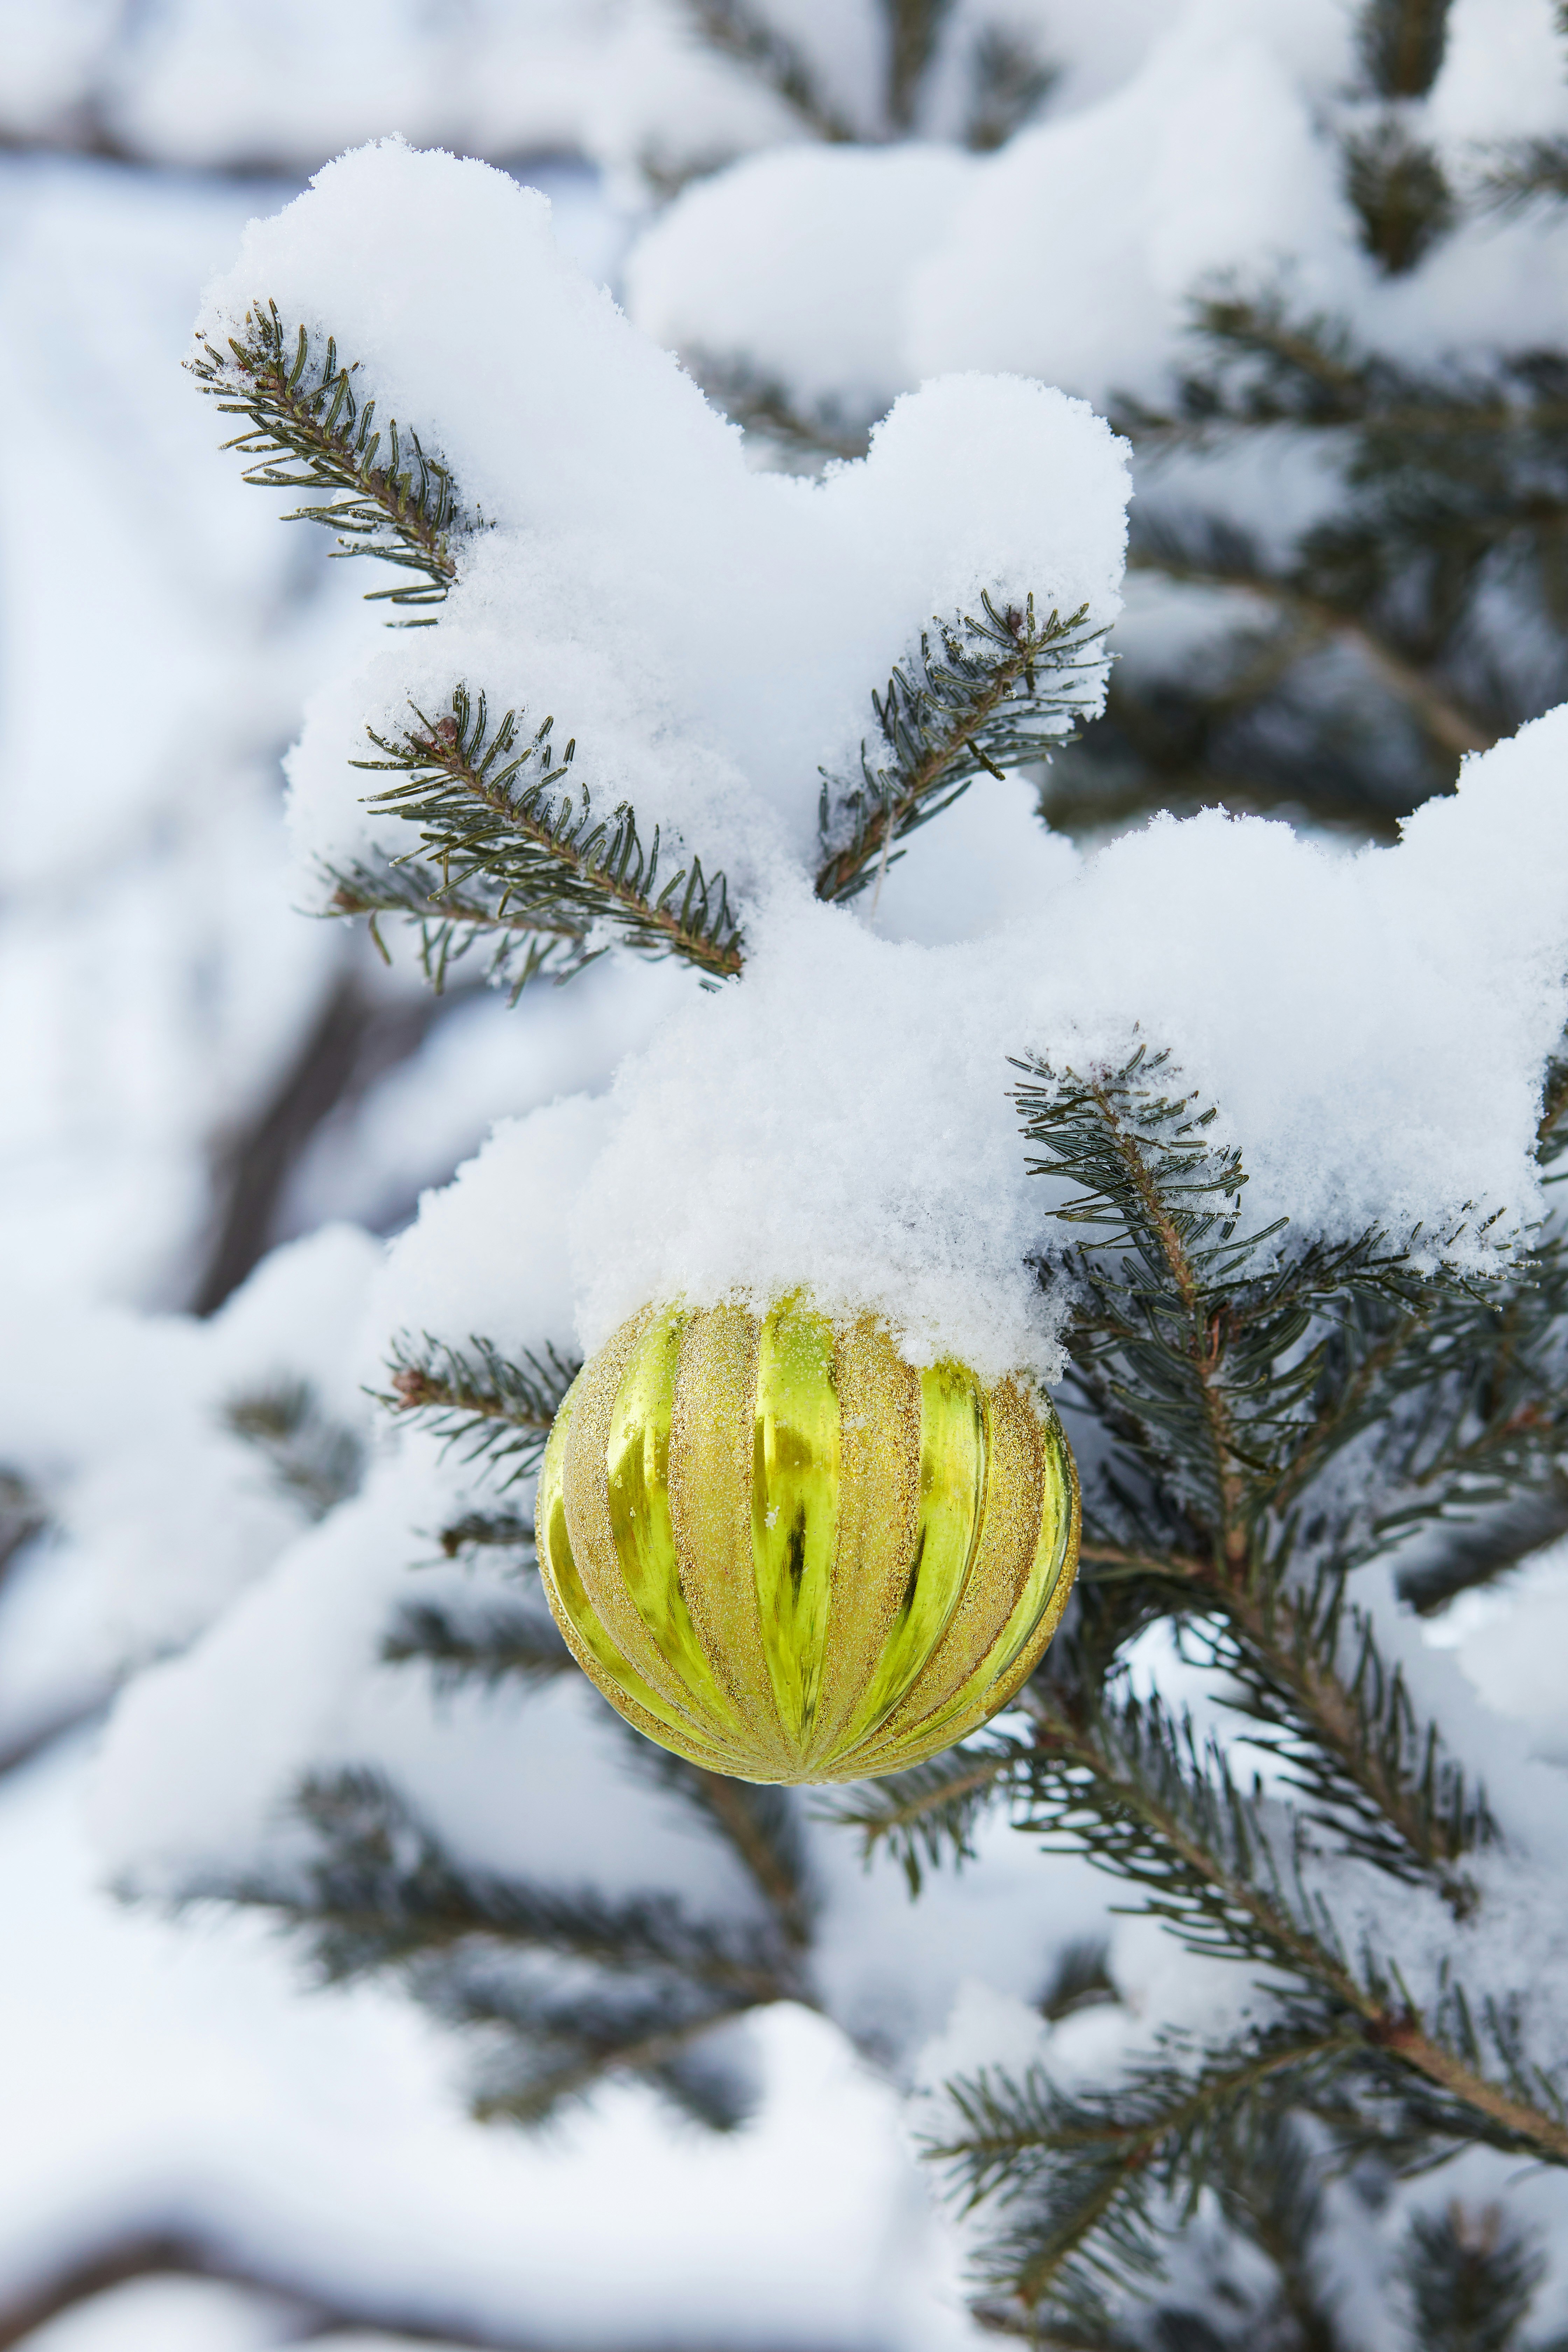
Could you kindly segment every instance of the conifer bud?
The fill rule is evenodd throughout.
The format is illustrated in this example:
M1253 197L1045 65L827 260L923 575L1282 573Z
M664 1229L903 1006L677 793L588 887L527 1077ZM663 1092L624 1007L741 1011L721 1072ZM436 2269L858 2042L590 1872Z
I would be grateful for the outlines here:
M954 1360L911 1367L878 1320L831 1321L793 1296L759 1317L740 1305L648 1307L627 1321L584 1368L559 1410L543 1462L536 1514L540 1561L551 1609L580 1664L621 1715L654 1740L708 1769L753 1781L820 1782L871 1777L907 1767L963 1738L1007 1702L1035 1666L1063 1612L1078 1560L1079 1491L1071 1454L1051 1405L1014 1377L988 1382Z

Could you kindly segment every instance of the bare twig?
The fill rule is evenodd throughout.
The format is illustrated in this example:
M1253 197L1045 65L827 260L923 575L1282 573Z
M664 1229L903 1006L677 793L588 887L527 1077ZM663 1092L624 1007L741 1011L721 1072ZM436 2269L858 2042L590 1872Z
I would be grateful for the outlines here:
M458 2311L354 2297L295 2273L252 2262L199 2231L176 2225L132 2230L65 2259L55 2270L0 2303L0 2352L12 2352L50 2322L117 2289L145 2278L184 2278L214 2282L286 2305L292 2314L289 2341L320 2341L362 2333L411 2345L448 2346L470 2352L554 2352L554 2338L523 2327L490 2326ZM573 2336L573 2352L616 2352L606 2339L597 2346ZM773 2352L800 2352L781 2342Z

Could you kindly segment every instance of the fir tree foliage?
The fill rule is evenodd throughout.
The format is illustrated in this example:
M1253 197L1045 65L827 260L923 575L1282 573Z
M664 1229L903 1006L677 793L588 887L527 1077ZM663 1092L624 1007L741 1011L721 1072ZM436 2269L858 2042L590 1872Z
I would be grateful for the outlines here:
M989 152L1000 148L1042 108L1059 78L1058 69L1015 30L995 25L983 29L976 37L970 59L971 98L966 124L966 144L978 152Z
M1505 214L1523 211L1538 202L1551 204L1568 199L1568 140L1542 137L1510 142L1497 147L1477 189L1481 206Z
M1267 616L1247 623L1183 685L1142 683L1123 666L1114 677L1106 715L1053 780L1046 805L1068 819L1218 796L1238 808L1293 804L1373 834L1451 781L1458 756L1484 748L1561 694L1565 595L1560 541L1568 465L1568 358L1547 351L1424 372L1374 352L1333 320L1300 311L1286 292L1206 294L1194 305L1194 362L1169 408L1124 403L1116 419L1153 469L1153 495L1132 539L1133 567L1183 585L1244 593ZM1160 490L1160 461L1184 451L1213 457L1271 436L1285 448L1300 435L1333 455L1344 493L1332 513L1279 551ZM1530 658L1503 656L1495 622L1505 611Z
M945 23L952 12L952 0L882 0L887 31L887 114L896 132L908 132L914 127L921 86L934 61Z
M503 1551L531 1550L535 1538L532 1522L512 1507L503 1507L469 1510L440 1530L439 1540L442 1556L450 1559L469 1556L477 1552L492 1549Z
M1515 1261L1485 1220L1395 1249L1377 1235L1299 1244L1285 1226L1245 1222L1246 1167L1164 1055L1140 1047L1121 1067L1082 1074L1025 1064L1018 1098L1026 1146L1055 1199L1049 1267L1073 1280L1068 1413L1088 1479L1081 1594L1012 1723L832 1807L920 1890L931 1869L973 1861L979 1820L997 1805L1039 1844L1084 1851L1192 1950L1257 1972L1253 2008L1235 2040L1200 2045L1170 2036L1124 2080L1069 2095L1043 2073L960 2083L939 2150L968 2195L1004 2217L984 2261L983 2308L993 2326L1068 2344L1129 2347L1126 2296L1151 2294L1163 2340L1339 2347L1314 2254L1326 2180L1400 2176L1478 2143L1555 2164L1568 2161L1568 2111L1523 2011L1468 1979L1457 1950L1418 1996L1410 1958L1336 1916L1343 1866L1406 1884L1454 1927L1476 1918L1497 1831L1482 1788L1424 1713L1352 1587L1355 1570L1397 1554L1418 1579L1498 1572L1538 1540L1520 1496L1556 1497L1563 1438L1560 1247L1550 1229ZM504 1562L505 1588L404 1606L383 1654L452 1685L536 1683L563 1664L532 1583L529 1522L489 1491L532 1464L574 1365L557 1355L516 1366L482 1342L458 1352L428 1342L405 1355L391 1394L473 1454L476 1506L439 1535L446 1557ZM637 2071L721 2124L731 2111L689 2088L738 2007L672 1987L629 1917L613 1997L552 2000L487 1959L475 1993L479 1923L460 1970L370 1938L353 1965L409 1967L424 2000L500 2037L502 2087L483 2093L484 2111L529 2119L611 2073ZM631 1769L679 1801L743 1863L800 1987L814 1916L793 1801L700 1772L626 1733ZM1125 1683L1127 1644L1162 1619L1212 1675L1237 1729L1225 1738ZM1206 2191L1225 2218L1203 2315L1160 2285L1170 2231L1187 2236ZM1100 1948L1068 1954L1040 2000L1047 2018L1117 1995ZM1549 1179L1563 1147L1568 1081L1552 1066L1538 1148ZM1492 1240L1487 1276L1447 1271L1444 1252ZM374 1905L418 1909L386 1882ZM290 1916L316 1917L320 1886ZM319 1827L338 1818L307 1791ZM1274 2284L1258 2303L1258 2256ZM677 2042L688 2072L666 2079Z
M736 977L744 964L744 934L722 871L708 871L695 851L663 876L660 827L645 835L629 803L599 810L588 784L572 785L576 737L559 741L552 714L532 724L515 708L492 719L485 693L459 680L437 717L411 705L409 723L395 735L367 729L370 754L353 764L387 781L365 796L371 809L415 826L418 844L405 854L322 868L329 913L364 917L384 957L380 919L399 917L416 929L422 970L438 992L454 964L476 950L488 954L487 976L518 992L538 974L565 981L615 944L691 965L708 986ZM912 660L895 666L884 694L868 695L879 738L852 782L822 775L818 896L850 898L880 878L903 838L955 800L975 775L1047 755L1098 692L1100 635L1080 612L1037 618L1033 599L1001 607L986 593L978 614L935 618ZM296 513L338 530L341 553L374 554L425 573L426 586L372 592L402 604L440 602L458 571L460 509L450 471L391 423L387 465L379 465L374 399L361 407L332 337L321 353L303 325L290 341L275 304L255 304L226 354L205 345L193 372L226 411L244 414L251 429L230 445L258 459L245 478L262 487L308 487L335 494Z
M313 1777L300 1785L296 1804L313 1847L302 1868L193 1887L189 1895L260 1906L300 1933L321 1981L342 1984L371 1973L396 1975L436 2016L466 2032L476 2045L473 2108L479 2118L538 2124L615 2078L638 2078L694 2120L723 2131L743 2121L754 2094L742 2051L725 2032L752 2011L785 1999L815 2005L809 1969L813 1902L788 1793L720 1780L627 1736L628 1770L650 1779L695 1830L731 1855L755 1897L741 1915L710 1916L672 1896L609 1899L586 1886L566 1891L468 1867L377 1773L361 1769ZM531 1656L522 1673L542 1671Z
M616 939L646 954L678 956L711 979L732 977L742 963L740 939L722 874L708 879L697 856L659 885L659 834L644 847L632 808L623 803L608 818L595 814L589 790L563 791L576 747L573 738L556 751L552 717L528 734L514 709L491 727L482 692L474 703L459 685L447 712L433 721L416 709L413 726L395 740L370 731L376 756L356 764L400 778L369 795L372 809L394 813L420 828L418 896L427 908L426 959L439 981L448 962L481 936L495 941L494 970L504 974L520 940L525 943L513 994L538 971L566 978ZM334 877L334 906L346 912L382 911L374 877L360 871ZM384 910L408 910L394 886Z
M373 555L418 577L416 582L367 593L397 607L399 625L430 625L425 608L442 603L458 571L455 540L479 521L461 514L451 473L439 457L425 449L416 431L392 419L377 427L374 398L362 401L353 384L358 362L342 363L333 337L322 343L302 324L286 330L275 304L258 300L247 314L244 334L229 339L226 351L204 341L188 365L204 391L216 399L221 413L245 417L247 428L227 444L248 460L244 478L254 486L306 490L321 502L300 507L288 519L317 521L336 532L340 556Z
M1460 757L1488 746L1568 694L1563 516L1568 469L1568 354L1530 344L1419 362L1380 350L1341 318L1312 310L1287 274L1192 288L1187 357L1168 403L1123 394L1110 405L1140 463L1130 562L1137 572L1217 598L1214 635L1173 674L1129 657L1115 664L1105 710L1038 778L1043 811L1059 830L1096 832L1158 809L1296 810L1355 834L1391 836L1399 818L1452 783ZM1449 0L1363 0L1354 18L1361 81L1336 110L1342 182L1369 253L1390 278L1409 274L1472 214L1561 201L1568 190L1568 146L1544 136L1495 147L1471 175L1450 175L1419 131L1419 108L1436 82L1448 38ZM803 471L864 448L868 421L802 405L733 359L711 367L689 353L713 396L781 463ZM1223 480L1231 461L1329 467L1342 489L1330 516L1269 545L1206 497L1207 466Z
M1537 136L1500 142L1492 147L1476 191L1480 205L1507 213L1522 211L1539 203L1549 206L1568 199L1568 140L1558 136ZM1554 12L1559 33L1568 39L1568 11L1559 0Z
M1425 1534L1444 1559L1452 1529L1491 1538L1490 1573L1503 1565L1520 1493L1556 1493L1563 1441L1561 1345L1549 1335L1560 1245L1553 1232L1482 1280L1445 1270L1458 1233L1394 1250L1374 1233L1331 1246L1244 1221L1246 1169L1163 1055L1140 1049L1120 1067L1084 1074L1026 1065L1018 1101L1037 1171L1058 1193L1052 1264L1073 1276L1068 1422L1086 1467L1083 1569L1075 1610L1022 1698L1018 1730L995 1730L835 1809L910 1875L973 1858L979 1816L999 1803L1025 1835L1086 1853L1193 1951L1254 1969L1252 2015L1233 2040L1198 2047L1171 2037L1103 2091L1066 2091L1045 2072L988 2072L952 2087L952 2123L933 2147L966 2197L998 2211L984 2267L997 2319L1066 2344L1121 2344L1129 2295L1153 2294L1165 2319L1177 2312L1159 2285L1169 2235L1188 2229L1207 2189L1277 2279L1281 2344L1339 2343L1303 2270L1316 2226L1306 2212L1276 2228L1247 2190L1261 2131L1315 2184L1368 2164L1390 2176L1424 2169L1478 2142L1560 2166L1568 2160L1568 2103L1528 2010L1468 1979L1460 1927L1485 1909L1483 1859L1499 1837L1483 1790L1422 1711L1352 1588L1353 1574ZM1121 1665L1130 1642L1161 1620L1213 1677L1222 1732L1130 1687ZM1404 1883L1436 1904L1424 1962L1339 1911L1358 1871ZM1561 1088L1552 1078L1541 1129L1542 1162L1560 1152ZM1534 2288L1533 2257L1517 2256L1518 2313ZM1452 2326L1464 2296L1433 2287ZM1512 1348L1539 1311L1542 1345Z
M467 1591L405 1601L395 1613L382 1641L381 1657L389 1665L420 1664L443 1696L470 1688L530 1687L575 1671L574 1660L549 1612L538 1581L535 1529L531 1517L503 1501L489 1499L489 1507L471 1509L436 1532L437 1550L418 1565L457 1563L468 1573ZM489 1470L489 1489L505 1491L520 1475L509 1454L483 1442L494 1434L482 1416L476 1421L480 1447L466 1457ZM525 1412L545 1402L549 1390L530 1388L527 1405L511 1387L514 1404ZM451 1405L431 1412L437 1429L454 1436ZM504 1383L508 1374L492 1349L487 1351L491 1363ZM473 1372L464 1374L467 1393L477 1392ZM531 1364L525 1381L537 1377Z
M266 1465L270 1483L294 1500L310 1518L320 1519L359 1487L364 1465L364 1446L358 1433L328 1412L310 1381L289 1381L235 1395L224 1406L221 1417L229 1433L255 1449Z
M1358 47L1369 86L1386 103L1372 125L1351 132L1344 141L1345 193L1360 221L1365 248L1391 277L1405 274L1447 235L1457 216L1453 194L1436 152L1413 133L1400 103L1426 97L1436 81L1446 46L1450 0L1368 0L1358 23Z
M1426 1712L1357 1575L1392 1566L1419 1608L1502 1574L1568 1523L1568 1264L1555 1223L1526 1238L1470 1223L1396 1245L1376 1231L1331 1244L1247 1218L1244 1156L1162 1052L1141 1048L1112 1069L1020 1065L1023 1142L1041 1180L1041 1277L1070 1285L1067 1414L1086 1479L1082 1570L1074 1603L1041 1668L999 1727L826 1809L920 1891L935 1869L974 1866L982 1821L1001 1814L1039 1847L1085 1853L1190 1951L1246 1971L1236 2031L1206 2041L1170 2033L1101 2087L990 2068L955 2084L932 2153L988 2221L982 2314L997 2331L1089 2352L1243 2347L1350 2352L1321 2252L1332 2208L1480 2146L1535 2163L1568 2165L1568 2101L1527 2001L1499 1999L1472 1969L1470 1931L1496 1896L1500 1832L1481 1780ZM1548 352L1423 373L1268 291L1221 289L1195 307L1195 364L1165 409L1125 405L1121 420L1147 457L1310 438L1333 452L1345 495L1332 519L1271 552L1172 498L1150 499L1133 562L1170 581L1245 594L1254 614L1207 674L1152 693L1122 669L1106 718L1049 772L1043 805L1086 824L1205 797L1250 807L1296 803L1363 831L1384 830L1562 682L1494 661L1479 639L1483 605L1568 622L1562 525L1568 491L1568 360ZM750 1903L720 1919L669 1897L620 1901L472 1870L375 1774L343 1772L301 1789L310 1864L223 1889L293 1922L332 1979L389 1970L479 2042L479 2112L531 2122L628 2074L721 2129L746 2110L730 2027L772 2000L814 2001L816 1902L797 1801L704 1772L612 1726L632 1773L740 1869ZM482 688L458 682L447 710L372 740L376 805L416 829L408 857L331 877L337 910L411 919L433 979L480 941L510 978L574 971L612 938L725 982L743 969L742 916L694 856L662 880L658 828L591 805L550 718L489 717ZM1082 617L990 601L934 625L875 696L858 776L823 778L819 897L872 895L902 844L983 772L1045 760L1081 714L1101 650ZM566 1663L538 1592L523 1487L577 1366L564 1354L424 1338L395 1359L384 1403L436 1431L473 1474L464 1508L430 1539L472 1586L406 1602L385 1633L384 1661L449 1688L538 1685ZM257 308L253 343L207 356L208 389L246 399L259 479L285 451L356 551L423 551L426 592L456 576L458 488L398 439L387 472L343 365ZM1441 64L1447 7L1373 3L1360 16L1366 91L1343 151L1369 247L1390 273L1413 267L1456 215L1403 117ZM1539 2273L1524 2239L1453 2210L1415 2221L1399 2274L1414 2342L1521 2346ZM839 138L800 53L742 5L699 10L711 38ZM1128 1652L1160 1625L1206 1674L1215 1719L1198 1720L1133 1685ZM942 12L888 10L905 105L932 69ZM1117 1991L1101 1948L1070 1955L1039 2000L1048 2021ZM1568 1068L1550 1073L1538 1149L1550 1180L1568 1132ZM295 1443L278 1400L247 1407L264 1452ZM1173 2235L1203 2270L1203 2292L1167 2274ZM1396 1888L1385 1933L1373 1895Z
M1411 2343L1427 2352L1508 2352L1518 2344L1546 2267L1541 2253L1509 2227L1499 2207L1468 2211L1456 2200L1440 2212L1417 2214L1413 2220L1402 2266L1410 2298Z
M721 874L709 879L696 856L660 884L658 829L646 846L628 804L600 816L587 790L563 791L575 747L569 738L557 757L549 717L529 735L515 710L491 727L484 696L457 683L448 710L433 720L420 712L395 740L371 733L372 756L358 764L400 779L368 797L421 827L420 848L405 857L327 872L328 912L367 917L379 947L378 918L401 916L416 928L425 974L440 990L452 963L482 941L490 949L489 977L510 981L514 994L536 973L569 978L615 938L653 955L677 954L709 976L731 976L741 964L739 935ZM420 576L420 583L369 592L430 625L458 572L459 540L481 523L462 512L452 474L409 427L375 428L375 399L361 401L353 386L359 362L340 362L336 339L285 328L275 303L257 301L226 352L204 343L191 371L224 413L244 415L248 429L229 444L252 461L244 478L257 487L303 488L323 495L292 515L334 530L340 555L374 555Z
M1445 52L1451 0L1368 0L1357 25L1357 46L1370 88L1386 100L1426 97L1437 78Z
M527 1351L520 1361L508 1358L489 1339L475 1337L465 1349L426 1336L400 1342L392 1359L390 1388L378 1400L390 1410L412 1416L469 1465L483 1464L502 1491L536 1472L556 1412L581 1365L546 1341L538 1355ZM470 1544L531 1540L531 1533L510 1513L499 1521L493 1514L458 1523L442 1538L448 1556Z
M1411 136L1397 116L1390 114L1369 131L1346 141L1345 194L1361 222L1364 247L1391 277L1412 270L1454 225L1457 211L1447 179L1433 149Z
M1201 2184L1215 2170L1221 2145L1249 2134L1277 2077L1289 2073L1300 2085L1339 2055L1334 2038L1285 2025L1219 2053L1194 2053L1175 2043L1105 2093L1067 2094L1037 2072L1016 2084L982 2075L955 2088L952 2105L961 2133L931 2152L949 2162L973 2202L1005 2185L1009 2222L989 2251L982 2284L1032 2305L1049 2287L1058 2306L1051 2320L1084 2330L1103 2329L1110 2319L1101 2282L1158 2279L1162 2230L1193 2219ZM1089 2212L1096 2216L1092 2235L1083 2226Z
M1290 287L1208 289L1191 302L1190 359L1168 404L1121 397L1111 412L1144 469L1131 519L1130 569L1152 579L1229 598L1237 615L1173 677L1118 659L1103 712L1036 769L1043 813L1057 830L1094 833L1159 809L1297 810L1357 835L1392 837L1399 818L1452 783L1460 757L1484 749L1568 692L1562 642L1568 604L1563 564L1568 357L1542 350L1423 370L1377 352L1335 318L1302 310ZM1331 516L1274 546L1202 502L1202 476L1173 467L1274 445L1282 455L1310 443L1333 465L1344 493ZM801 471L864 451L867 436L827 409L805 413L781 386L735 366L704 367L693 357L710 395L784 463ZM1426 234L1405 221L1398 152L1376 131L1357 169L1367 207L1385 206L1388 240Z
M1053 2024L1084 2008L1116 2002L1121 1999L1108 1968L1109 1948L1102 1937L1080 1938L1067 1946L1058 1956L1038 2005L1043 2017Z
M856 128L827 96L811 61L801 45L745 0L690 0L689 13L696 29L710 50L739 66L765 84L815 135L834 144L854 141Z
M1024 607L999 608L986 593L979 618L966 616L921 637L919 661L893 669L885 694L871 696L880 740L874 751L862 745L860 778L847 786L823 776L819 824L826 854L816 877L817 895L826 899L850 899L878 881L896 855L894 845L952 803L979 772L995 773L1045 755L1099 688L1102 630L1088 627L1084 610L1038 618L1032 595Z
M1042 105L1057 79L1057 70L1016 26L1005 21L963 24L951 0L878 0L881 51L879 84L869 114L856 120L830 93L806 47L774 19L764 0L687 0L687 12L694 31L710 50L740 68L784 103L806 134L830 143L907 138L927 127L936 93L935 87L955 34L960 43L959 77L966 90L959 134L966 146L982 152L1003 145ZM654 164L649 174L666 194L675 189Z
M541 1599L497 1598L462 1608L430 1601L405 1603L383 1641L382 1657L389 1665L419 1663L427 1668L437 1688L448 1692L466 1686L496 1687L511 1681L527 1685L574 1670L574 1664Z

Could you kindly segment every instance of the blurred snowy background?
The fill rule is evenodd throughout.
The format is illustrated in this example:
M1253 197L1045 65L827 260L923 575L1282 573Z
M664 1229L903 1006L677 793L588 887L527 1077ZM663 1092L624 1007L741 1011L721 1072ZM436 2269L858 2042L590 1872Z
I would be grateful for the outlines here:
M790 373L800 405L862 423L920 370L874 302L946 234L949 274L971 279L960 199L1019 123L1085 118L1134 82L1170 14L1163 0L1034 0L952 11L943 58L907 89L867 72L870 6L784 0L769 14L815 62L809 103L788 104L671 0L0 0L0 1291L7 1327L0 1467L0 2344L56 2352L227 2352L298 2341L938 2352L972 2343L956 2240L921 2179L899 2091L835 2023L782 2004L752 2028L763 2084L755 2119L724 2139L675 2123L641 2091L612 2091L541 2139L468 2123L447 2042L389 1990L318 1993L254 1920L169 1920L115 1903L83 1826L82 1786L107 1702L128 1667L177 1647L299 1533L321 1496L269 1486L223 1412L293 1328L293 1298L341 1283L348 1314L374 1236L396 1232L502 1117L601 1083L670 1000L660 978L606 961L565 991L531 991L517 1009L468 983L433 998L406 959L386 970L361 934L295 912L286 880L279 762L309 695L380 627L358 573L240 479L181 365L203 282L230 261L245 220L278 209L332 152L384 131L488 157L551 195L562 242L668 342ZM1050 1922L1029 1918L1034 1859L998 1826L984 1866L909 1915L887 1886L866 1912L867 1952L919 1932L931 1986L963 2011L967 1953L1026 1992L1037 1948L1096 1927L1105 1897L1078 1864L1055 1864ZM1559 128L1564 107L1545 0L1458 7L1442 97L1454 138ZM776 278L750 281L700 205L702 177L752 152L813 143L920 138L860 204L861 246L837 239L824 179L755 179L716 203L774 237ZM1551 1731L1561 1693L1522 1685L1506 1603L1489 1596L1447 1622L1486 1699ZM1123 356L966 345L959 300L931 363L1024 366L1093 393ZM302 1373L353 1419L354 1375L315 1340ZM1550 1563L1536 1571L1535 1653L1568 1605ZM1342 9L1257 0L1260 15L1298 16L1304 55ZM839 1938L859 1934L853 1857L845 1850ZM815 303L828 258L843 267L822 348ZM269 1251L337 1226L248 1282ZM1500 312L1519 291L1481 263ZM1172 269L1226 261L1199 242Z
M115 1902L83 1829L83 1786L107 1697L128 1663L168 1648L213 1612L217 1588L169 1606L173 1552L226 1591L275 1553L302 1522L218 1424L258 1330L289 1332L289 1295L231 1298L268 1248L338 1219L390 1233L505 1114L598 1082L658 1009L660 988L611 967L519 1006L463 985L435 1000L405 961L387 972L360 934L303 919L285 882L279 762L309 693L380 625L355 567L330 563L323 534L277 527L285 501L246 489L182 367L203 282L230 260L246 218L275 210L341 147L387 131L494 159L550 194L562 242L610 285L658 183L791 132L787 112L692 42L675 12L599 0L347 0L326 8L283 0L5 0L0 10L0 394L8 456L0 540L0 1272L11 1359L0 1472L27 1465L0 1493L0 2343L58 2352L221 2352L307 2339L515 2345L920 2346L968 2340L956 2263L932 2220L894 2093L825 2021L782 2009L760 2028L765 2093L756 2125L712 2141L628 2090L539 2139L468 2122L449 2044L390 1991L311 1992L293 1956L248 1919L165 1920ZM39 1490L70 1479L135 1393L130 1437L59 1512ZM180 1530L161 1495L171 1423L189 1427Z

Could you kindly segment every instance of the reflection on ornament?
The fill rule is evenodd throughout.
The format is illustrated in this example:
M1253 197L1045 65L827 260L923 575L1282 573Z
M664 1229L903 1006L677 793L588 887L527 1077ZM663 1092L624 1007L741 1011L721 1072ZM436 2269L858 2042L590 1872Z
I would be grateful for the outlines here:
M1072 1456L1052 1408L1011 1378L987 1384L955 1361L912 1369L875 1319L833 1323L792 1297L760 1318L741 1306L647 1307L626 1323L585 1366L559 1410L544 1460L536 1506L540 1559L551 1609L580 1664L621 1715L655 1741L710 1769L753 1781L821 1782L869 1777L907 1767L962 1738L1008 1701L1033 1668L1060 1618L1077 1564L1079 1497Z

